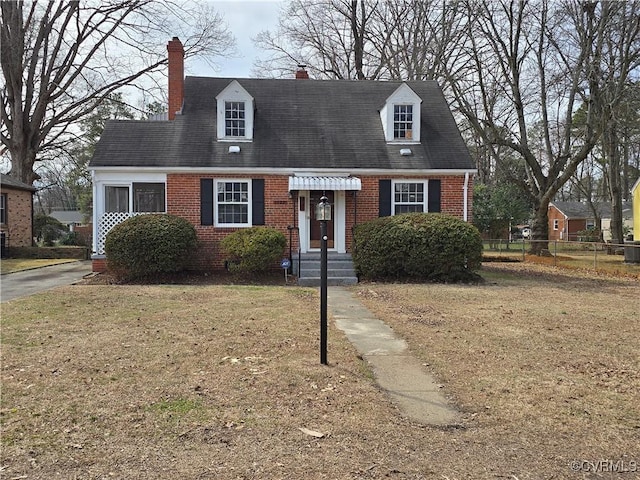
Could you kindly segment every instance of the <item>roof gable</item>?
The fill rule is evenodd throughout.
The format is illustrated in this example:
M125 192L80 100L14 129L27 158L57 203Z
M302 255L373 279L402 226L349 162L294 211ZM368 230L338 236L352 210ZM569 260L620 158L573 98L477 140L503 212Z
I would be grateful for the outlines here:
M556 201L549 204L554 207L559 211L568 219L594 219L594 214L591 208L587 203L574 201ZM612 214L612 206L610 202L601 202L594 205L601 218L610 218ZM623 218L631 213L631 204L627 202L623 202L622 206Z
M236 80L232 80L216 97L217 123L217 140L227 140L230 136L226 136L225 121L226 110L225 106L226 102L231 102L243 104L244 108L242 118L245 134L241 140L250 141L253 137L254 99L240 83ZM237 141L239 137L232 137L232 140Z
M422 100L406 83L402 83L386 100L384 105L380 111L380 117L386 141L391 142L395 141L399 143L419 143L421 140L421 111L420 106ZM397 105L410 105L413 107L412 118L412 129L410 138L400 140L394 138L394 130L395 112L394 107Z

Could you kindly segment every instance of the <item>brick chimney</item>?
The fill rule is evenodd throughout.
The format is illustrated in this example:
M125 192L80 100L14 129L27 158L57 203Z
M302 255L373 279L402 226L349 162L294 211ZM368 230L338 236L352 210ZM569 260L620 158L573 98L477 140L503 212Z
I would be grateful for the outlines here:
M184 49L182 44L178 37L174 37L167 45L168 57L168 120L174 120L177 112L182 109L184 94Z
M306 65L302 64L298 64L298 69L295 74L295 78L298 79L309 79L309 77L308 73L305 68L306 68Z

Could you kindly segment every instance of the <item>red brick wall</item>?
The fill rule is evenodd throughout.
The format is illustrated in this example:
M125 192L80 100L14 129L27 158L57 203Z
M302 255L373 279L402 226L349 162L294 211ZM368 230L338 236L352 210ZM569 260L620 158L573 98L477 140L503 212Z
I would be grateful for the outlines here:
M0 229L5 235L6 243L6 247L28 247L32 246L32 238L33 234L32 225L32 191L9 188L3 185L0 191L2 194L6 194L6 214L7 224L0 224Z
M362 191L358 192L357 221L359 223L377 218L379 205L378 186L380 180L387 179L395 180L400 179L413 180L423 180L425 176L409 176L405 175L397 176L382 175L380 176L374 176L362 177ZM441 213L452 215L463 218L463 195L464 176L429 176L429 179L441 179ZM470 178L468 187L468 204L471 204L473 185ZM347 217L353 210L353 206L349 204L349 198L347 198ZM468 210L468 221L471 221L471 207ZM352 217L346 221L353 221ZM351 229L350 224L347 229Z
M92 271L98 273L102 273L107 271L107 269L106 258L92 258Z
M200 270L222 269L224 265L223 260L219 254L219 241L237 228L221 228L213 226L204 226L200 224L200 178L250 179L241 175L225 175L221 176L189 174L169 174L167 178L167 213L177 215L186 219L194 225L200 242L199 251L191 267ZM286 226L293 225L294 219L293 209L295 197L290 199L288 193L288 176L265 176L265 225L279 229L289 240L289 232ZM293 248L297 249L297 234L295 234Z
M561 240L561 235L565 227L565 218L563 214L554 206L550 206L548 212L548 232L549 240ZM554 231L554 220L558 220L558 229ZM563 240L567 240L565 232L565 238L562 238Z
M201 270L213 270L223 268L223 260L220 254L219 240L237 229L231 228L220 228L213 226L204 226L200 224L200 178L225 179L239 178L249 180L247 176L235 175L168 174L167 179L167 212L184 218L194 225L200 242L199 250L190 267ZM296 192L289 198L287 175L268 175L262 177L265 181L265 225L279 229L289 241L290 236L287 226L298 226L298 196ZM404 175L395 177L387 175L362 177L362 190L357 193L357 200L352 192L345 192L346 232L346 243L348 252L352 241L352 231L355 220L359 223L377 218L379 209L378 182L382 179L425 179L424 175L412 177ZM462 218L463 213L463 192L464 176L434 176L429 178L441 180L441 212ZM297 230L292 230L292 251L297 251L299 242ZM473 189L470 181L468 192L470 204ZM356 201L357 212L353 212ZM468 213L470 221L471 209Z

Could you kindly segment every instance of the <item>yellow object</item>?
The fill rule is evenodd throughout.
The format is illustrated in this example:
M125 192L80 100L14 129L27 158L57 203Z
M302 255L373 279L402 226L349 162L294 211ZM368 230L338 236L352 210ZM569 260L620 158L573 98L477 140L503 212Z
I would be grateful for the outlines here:
M632 195L633 207L633 229L634 241L640 241L640 179L638 179L633 186L631 191Z

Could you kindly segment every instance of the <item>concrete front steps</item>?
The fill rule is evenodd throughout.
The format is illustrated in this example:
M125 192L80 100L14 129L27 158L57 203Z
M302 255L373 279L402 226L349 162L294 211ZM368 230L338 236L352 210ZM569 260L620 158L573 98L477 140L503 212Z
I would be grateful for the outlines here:
M327 285L333 286L346 285L352 285L358 283L354 268L351 255L347 253L328 252L327 259ZM298 278L298 284L301 286L320 286L321 282L321 252L319 252L301 254L300 267ZM294 259L294 272L298 272L297 259Z

